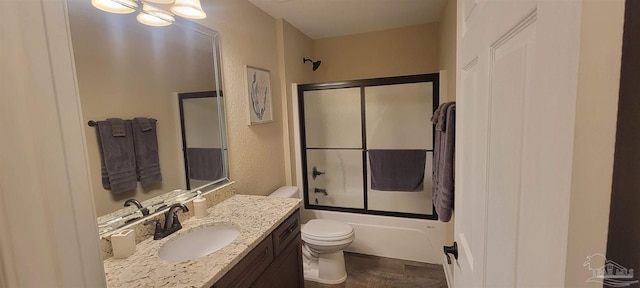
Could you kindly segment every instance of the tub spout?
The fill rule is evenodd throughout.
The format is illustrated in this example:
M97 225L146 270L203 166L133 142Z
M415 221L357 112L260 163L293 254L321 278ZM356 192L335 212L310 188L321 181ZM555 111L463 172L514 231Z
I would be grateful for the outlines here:
M321 193L325 195L326 196L328 196L328 194L326 190L327 189L324 189L314 188L314 193Z

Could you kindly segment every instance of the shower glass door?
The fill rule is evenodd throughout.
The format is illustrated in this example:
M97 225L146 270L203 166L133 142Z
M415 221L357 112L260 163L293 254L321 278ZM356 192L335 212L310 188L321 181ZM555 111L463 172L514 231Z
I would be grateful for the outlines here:
M299 101L305 207L309 209L327 210L414 218L437 219L433 208L431 185L433 150L433 126L430 119L439 102L438 98L439 80L438 74L424 74L408 76L299 85L298 89Z
M366 137L367 149L367 186L368 210L423 214L428 215L433 213L431 181L432 174L433 144L433 126L430 120L433 109L433 82L429 82L401 84L367 87L365 89ZM399 159L400 165L412 165L411 161L419 162L422 170L419 174L423 185L411 185L420 187L411 191L405 191L404 188L377 190L371 184L372 179L371 175L372 169L370 152L375 150L394 155L402 155L402 151L411 151L409 159ZM423 157L422 161L412 158L416 155ZM402 179L398 181L414 181L414 179Z
M304 119L306 135L307 184L308 198L312 204L326 206L364 209L364 196L362 192L364 188L362 171L363 163L363 154L360 88L345 88L309 91L304 92Z

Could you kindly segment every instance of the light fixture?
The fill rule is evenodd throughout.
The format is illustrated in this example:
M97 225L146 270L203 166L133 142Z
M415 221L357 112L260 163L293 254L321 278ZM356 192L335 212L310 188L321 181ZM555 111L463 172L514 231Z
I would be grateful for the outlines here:
M206 14L201 7L201 4L199 0L176 0L174 4L170 9L175 14L186 18L197 19L201 19L206 18Z
M185 18L202 19L207 17L201 6L200 0L90 0L93 6L103 11L110 12L110 13L124 14L135 12L136 10L140 10L140 12L136 18L141 23L150 26L168 26L175 22L174 14ZM173 4L170 9L174 14L171 13L165 10L149 4L149 2L166 5ZM142 9L139 9L138 1L142 6Z
M137 19L140 23L151 26L156 26L158 27L171 25L176 19L168 12L144 2L142 11L138 14Z
M126 14L134 12L139 5L133 0L92 0L91 2L93 6L100 10L112 13L121 14Z

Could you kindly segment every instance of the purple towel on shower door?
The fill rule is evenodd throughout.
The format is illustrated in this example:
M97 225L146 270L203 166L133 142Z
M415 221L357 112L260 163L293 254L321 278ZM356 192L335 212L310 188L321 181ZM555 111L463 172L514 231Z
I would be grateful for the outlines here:
M426 156L426 150L369 150L369 161L371 180L371 189L382 191L396 191L419 192L423 191Z
M131 123L123 120L121 130L114 134L123 136L114 136L110 121L97 121L97 133L99 150L101 157L101 173L103 188L110 190L114 194L118 194L136 189L137 185L135 154L133 140Z
M130 121L132 126L135 151L135 160L137 164L137 170L138 178L142 186L144 187L163 182L162 181L162 177L159 160L157 135L156 130L157 124L157 120L149 118L136 118Z

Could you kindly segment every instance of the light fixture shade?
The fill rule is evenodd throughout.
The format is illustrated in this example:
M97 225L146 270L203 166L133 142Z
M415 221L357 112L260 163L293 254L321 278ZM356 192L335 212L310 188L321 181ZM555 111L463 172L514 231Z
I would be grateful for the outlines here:
M202 10L201 4L199 0L176 0L174 5L170 8L173 13L180 16L187 18L196 19L201 19L206 18L206 13Z
M151 26L167 26L172 24L176 19L168 12L148 4L144 2L142 11L137 15L137 19L140 23Z
M134 0L92 0L91 2L94 7L101 10L112 13L121 14L126 14L134 12L138 5Z
M150 2L160 4L171 4L175 1L173 0L143 0L146 2Z

